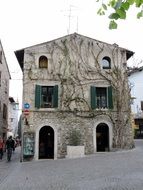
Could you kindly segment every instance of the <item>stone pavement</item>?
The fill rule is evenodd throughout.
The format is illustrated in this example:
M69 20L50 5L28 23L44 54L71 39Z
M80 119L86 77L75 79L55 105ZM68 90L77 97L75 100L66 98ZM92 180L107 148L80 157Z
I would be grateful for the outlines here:
M11 162L7 162L6 154L5 152L2 160L0 160L0 187L1 185L1 184L6 177L7 179L8 174L9 176L13 170L13 168L14 168L16 167L18 162L20 162L20 147L16 148L16 150L12 155L12 159L11 157L12 161Z
M11 163L7 163L4 159L0 164L0 190L143 190L143 140L136 140L136 148L132 150L112 152L98 153L83 158L69 159L49 160L45 160L29 162L22 162L21 164L18 154L19 150L17 149L14 155Z

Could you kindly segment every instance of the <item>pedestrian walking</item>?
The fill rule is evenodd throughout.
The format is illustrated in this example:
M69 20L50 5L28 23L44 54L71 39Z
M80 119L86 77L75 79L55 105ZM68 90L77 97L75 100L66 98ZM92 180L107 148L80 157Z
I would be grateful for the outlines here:
M0 135L0 159L2 160L3 155L3 151L4 145L3 139Z
M15 145L13 138L12 140L12 136L11 136L7 139L6 143L7 155L7 161L10 161L11 160L12 152L14 149L14 143Z

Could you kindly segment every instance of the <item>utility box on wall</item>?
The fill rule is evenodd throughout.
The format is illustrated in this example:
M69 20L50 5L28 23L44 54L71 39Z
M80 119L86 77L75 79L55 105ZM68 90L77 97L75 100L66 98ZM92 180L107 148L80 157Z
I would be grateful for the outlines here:
M23 136L23 159L26 160L30 160L34 157L34 153L35 139L35 134L33 133L24 133Z

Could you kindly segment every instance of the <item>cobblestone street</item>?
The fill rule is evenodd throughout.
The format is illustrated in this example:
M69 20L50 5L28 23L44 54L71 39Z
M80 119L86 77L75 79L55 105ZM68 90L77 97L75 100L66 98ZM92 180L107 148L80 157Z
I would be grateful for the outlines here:
M114 152L98 153L78 159L45 160L29 162L20 162L20 150L17 148L10 163L6 162L6 157L0 162L0 190L143 190L143 140L136 140L136 148L132 150Z

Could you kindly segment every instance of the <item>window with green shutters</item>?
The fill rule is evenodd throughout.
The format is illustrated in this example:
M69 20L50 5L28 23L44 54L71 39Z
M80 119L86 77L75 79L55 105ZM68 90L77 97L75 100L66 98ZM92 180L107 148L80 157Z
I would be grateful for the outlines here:
M58 85L52 86L44 86L36 85L35 90L35 107L38 108L57 108L58 106Z
M94 109L106 109L104 108L112 109L113 107L112 92L112 88L111 86L107 87L99 87L91 86L91 108Z
M96 87L92 86L91 87L91 107L92 109L96 109Z

